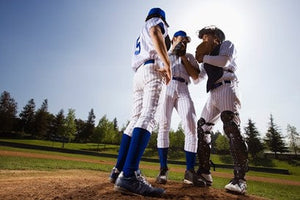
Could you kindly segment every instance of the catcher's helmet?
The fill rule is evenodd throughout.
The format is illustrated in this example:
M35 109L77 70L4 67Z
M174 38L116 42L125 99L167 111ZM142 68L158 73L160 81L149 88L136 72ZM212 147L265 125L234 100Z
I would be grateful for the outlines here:
M162 19L169 28L168 22L167 24L166 20L166 16L165 13L162 9L158 8L152 8L149 12L147 16L145 21L146 21L154 17L158 17Z
M198 36L201 40L204 34L212 34L216 36L220 41L221 42L223 42L225 39L225 35L223 31L217 27L213 25L209 26L208 26L201 29L198 33Z

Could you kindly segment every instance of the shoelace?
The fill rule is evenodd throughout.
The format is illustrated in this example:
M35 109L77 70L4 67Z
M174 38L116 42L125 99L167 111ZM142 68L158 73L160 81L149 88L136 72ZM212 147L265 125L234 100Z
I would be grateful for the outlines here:
M136 173L136 176L138 180L142 182L142 183L151 187L152 187L152 186L141 173L140 171Z

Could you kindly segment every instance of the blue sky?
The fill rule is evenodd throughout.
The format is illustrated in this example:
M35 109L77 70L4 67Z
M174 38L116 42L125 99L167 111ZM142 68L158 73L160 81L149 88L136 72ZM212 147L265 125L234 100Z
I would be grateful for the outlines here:
M75 109L76 117L86 121L89 112L93 107L96 117L96 124L105 113L110 120L116 117L121 128L130 118L132 102L132 82L131 57L133 50L133 45L150 8L155 7L160 7L166 11L166 17L170 26L169 31L170 37L178 30L185 30L193 40L188 47L189 53L194 53L197 45L201 42L197 37L197 31L207 25L213 24L218 26L226 33L226 38L235 44L238 52L238 74L242 105L241 116L243 128L250 117L255 123L259 131L263 136L267 130L270 114L272 114L276 123L285 136L287 124L294 125L299 133L300 125L300 62L299 58L300 30L299 18L300 0L274 0L270 1L252 0L230 0L226 1L218 0L191 0L187 1L171 0L158 1L152 0L143 1L101 0L0 0L0 92L8 91L18 104L19 113L31 98L35 99L36 107L40 107L43 100L48 98L49 112L56 114L63 108L66 114L69 108ZM198 118L207 97L205 90L205 81L197 85L191 85L190 89ZM172 120L172 128L176 129L180 120L175 111ZM221 130L222 125L220 120L215 128Z

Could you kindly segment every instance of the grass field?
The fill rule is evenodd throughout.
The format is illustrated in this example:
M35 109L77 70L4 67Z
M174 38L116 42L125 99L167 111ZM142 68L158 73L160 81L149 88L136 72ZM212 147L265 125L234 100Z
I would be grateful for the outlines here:
M40 158L32 158L9 156L0 156L0 169L21 170L37 170L78 169L97 170L107 172L109 172L113 166L112 164L101 164L86 162ZM289 199L293 200L300 199L300 194L299 192L300 186L295 186L279 184L254 181L248 181L248 193L251 194L271 199L285 200ZM258 172L249 172L247 176L254 176L274 178L285 180L300 181L300 168L296 166L292 166L285 162L276 160L272 160L274 167L288 169L291 173L291 175L274 174ZM55 155L64 156L72 158L82 158L96 161L101 160L109 161L111 163L115 162L115 158L107 158L95 156L91 156L53 152L34 150L0 146L0 150L5 151L10 151L29 152L50 155ZM56 147L61 147L61 143L33 140L26 141L22 140L8 140L12 142L28 143L38 145L48 145ZM149 177L154 177L158 175L159 163L140 162L144 165L154 166L158 170L143 169L144 174ZM97 144L66 144L65 148L77 149L80 150L85 149L85 150L97 148ZM228 181L228 179L219 177L214 177L214 188L223 188ZM102 151L103 152L116 154L118 146L112 145L101 145ZM170 179L180 181L181 181L184 173L176 172L172 172L169 176ZM213 155L214 162L222 164L221 159L217 155ZM217 169L217 171L232 174L232 170L228 169ZM174 165L170 164L169 168L176 167L182 167L183 171L185 166Z

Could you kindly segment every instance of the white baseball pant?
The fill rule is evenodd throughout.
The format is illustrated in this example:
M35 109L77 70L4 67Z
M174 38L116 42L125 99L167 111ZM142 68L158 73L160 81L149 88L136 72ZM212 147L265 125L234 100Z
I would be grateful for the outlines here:
M133 84L133 111L131 119L124 133L132 137L132 132L135 127L143 128L147 130L151 133L156 123L154 117L157 107L162 85L162 79L160 74L155 70L159 67L154 63L149 63L151 64L142 65L138 68L134 75Z

